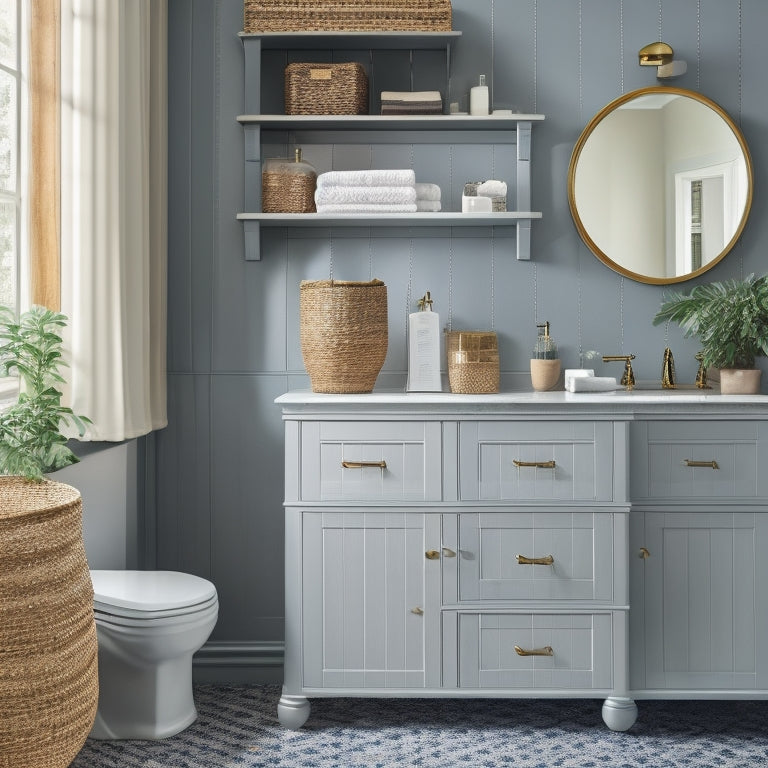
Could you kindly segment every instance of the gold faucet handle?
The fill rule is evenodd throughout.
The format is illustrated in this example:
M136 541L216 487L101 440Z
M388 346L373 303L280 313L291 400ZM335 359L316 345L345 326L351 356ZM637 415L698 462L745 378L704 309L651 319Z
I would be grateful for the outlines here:
M631 360L635 359L635 354L631 354L627 355L603 355L602 362L625 361L625 368L620 383L628 389L632 389L635 384L635 378L631 363Z

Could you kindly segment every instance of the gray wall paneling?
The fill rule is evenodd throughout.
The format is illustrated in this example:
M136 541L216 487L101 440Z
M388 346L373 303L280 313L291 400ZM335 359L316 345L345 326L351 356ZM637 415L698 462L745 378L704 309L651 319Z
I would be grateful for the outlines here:
M495 106L547 115L532 131L532 209L543 211L543 219L532 223L532 261L516 262L514 232L487 229L333 229L266 230L261 262L243 261L243 226L234 218L244 207L243 130L234 117L248 110L243 77L242 0L170 0L169 39L169 428L158 433L154 449L157 567L176 567L210 577L219 589L223 610L213 640L257 660L259 647L277 648L282 639L282 439L280 414L271 399L284 390L309 386L299 349L298 286L302 279L384 279L389 289L389 347L379 386L399 387L404 383L406 317L425 290L431 290L443 324L458 328L495 328L500 338L503 383L525 386L536 321L549 320L566 368L578 365L580 350L636 354L635 369L639 379L659 377L664 345L672 346L679 379L693 381L697 343L682 338L679 329L651 326L664 289L631 281L607 269L582 245L567 209L567 167L574 142L591 116L623 92L657 83L654 70L637 65L637 50L659 37L659 2L631 0L453 0L454 27L464 33L453 48L449 84L440 52L264 52L263 112L283 112L282 73L288 60L358 60L370 69L374 111L380 89L440 89L466 107L469 88L486 73ZM753 215L735 252L703 279L722 279L765 270L763 250L768 223L761 215L768 158L768 103L764 97L768 5L762 0L661 0L661 35L688 64L688 72L672 84L700 91L725 107L742 126L753 155L756 180ZM510 169L516 146L437 137L426 146L339 135L335 143L303 143L305 157L319 169L414 166L420 179L441 184L444 208L458 210L464 181L495 176L514 182ZM272 135L264 156L286 156L304 136ZM619 376L619 366L597 366Z

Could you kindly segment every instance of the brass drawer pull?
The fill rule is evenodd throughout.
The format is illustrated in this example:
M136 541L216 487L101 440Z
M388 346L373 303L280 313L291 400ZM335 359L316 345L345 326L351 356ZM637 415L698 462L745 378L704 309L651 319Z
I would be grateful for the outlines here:
M542 648L532 649L524 649L516 645L513 647L519 656L553 656L554 652L552 646L546 646Z
M535 462L529 462L517 460L513 460L513 464L517 467L553 468L555 468L556 464L554 460Z
M647 559L650 557L650 553L648 549L645 547L640 547L639 552L639 558L643 559Z
M449 548L445 547L442 547L443 556L445 557L452 558L457 556L457 553L453 550Z
M352 468L356 469L361 468L375 468L386 469L387 467L385 459L380 461L342 461L341 465L344 468Z
M519 554L516 557L517 563L523 565L551 565L554 563L554 559L552 555L548 555L540 558L529 558Z
M426 554L425 555L426 559L432 560L436 560L440 558L440 552L436 550L429 550L424 553Z
M419 607L415 607L411 609L411 613L412 613L419 616L424 615L424 610Z
M715 460L709 461L696 461L688 459L684 459L686 467L693 467L710 468L715 470L719 469L719 466Z

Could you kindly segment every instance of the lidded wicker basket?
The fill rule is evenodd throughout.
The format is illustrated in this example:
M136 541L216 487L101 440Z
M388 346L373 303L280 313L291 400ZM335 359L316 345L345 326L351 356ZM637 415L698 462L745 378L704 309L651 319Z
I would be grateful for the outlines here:
M66 768L81 749L93 725L98 703L97 637L93 611L93 590L82 538L82 504L79 492L71 486L52 481L34 482L7 475L0 478L0 656L0 767L7 768Z
M495 332L478 331L448 331L446 340L447 364L451 392L467 394L495 393L499 391L500 372L497 335Z
M372 391L386 356L388 339L387 288L381 280L364 282L327 280L323 281L302 281L300 287L300 341L305 366L309 374L313 391L321 393L367 393Z
M266 159L262 176L262 211L266 213L314 213L316 209L314 197L317 175L315 169L308 163L302 160L301 149L296 147L294 159L280 158Z

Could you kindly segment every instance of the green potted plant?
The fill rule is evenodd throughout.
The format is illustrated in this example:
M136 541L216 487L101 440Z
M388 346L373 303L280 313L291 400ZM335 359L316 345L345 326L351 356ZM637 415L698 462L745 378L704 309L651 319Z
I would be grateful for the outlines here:
M82 501L80 493L69 485L45 478L46 473L77 461L60 429L74 423L82 436L89 421L61 404L62 341L59 332L66 322L64 315L36 306L17 318L11 310L0 306L0 376L18 375L20 392L15 402L0 412L0 647L0 749L8 765L35 766L69 765L83 745L93 725L98 703L97 638L93 610L93 589L82 537Z
M58 386L65 382L60 369L66 365L62 357L62 339L58 332L66 325L66 316L45 308L36 306L21 314L18 320L10 309L0 306L0 376L18 375L20 391L15 403L0 412L0 474L21 476L31 480L41 481L46 473L77 462L77 458L66 444L67 439L60 430L70 424L74 425L82 437L89 419L74 414L71 408L61 405L62 393Z
M760 391L760 370L755 367L755 357L768 355L768 275L757 277L751 274L740 280L735 279L698 285L687 294L674 290L666 292L660 309L653 321L654 325L669 321L678 323L686 336L698 337L702 347L700 355L702 366L720 369L721 393L726 394L756 393Z

